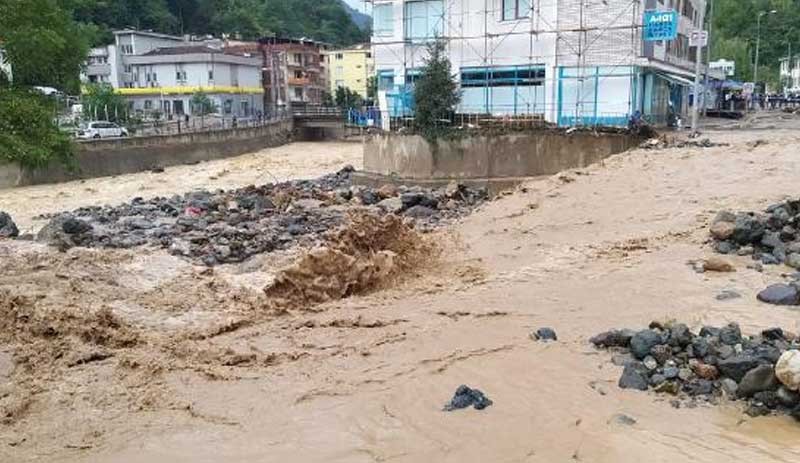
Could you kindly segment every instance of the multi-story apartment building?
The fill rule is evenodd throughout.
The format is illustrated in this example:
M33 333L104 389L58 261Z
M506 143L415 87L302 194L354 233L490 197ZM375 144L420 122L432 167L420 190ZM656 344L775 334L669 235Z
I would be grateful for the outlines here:
M795 94L800 93L800 57L796 56L792 56L791 58L782 58L780 61L780 78L783 85L783 91L786 93L790 93Z
M189 43L188 37L179 37L147 31L127 30L114 31L114 43L90 50L85 69L81 77L84 82L97 83L109 83L115 88L129 88L134 86L133 75L129 58L138 55L142 55L159 48L178 46Z
M167 115L192 115L195 109L191 104L192 96L201 92L210 98L218 113L224 116L251 117L263 113L262 61L260 56L227 50L219 46L200 43L155 49L141 55L126 55L126 65L130 74L126 87L117 90L129 100L133 110L148 113L157 112Z
M325 44L305 39L295 39L275 37L267 37L259 40L259 44L268 69L272 69L278 80L265 81L265 92L275 94L277 103L287 103L291 105L319 105L323 103L324 97L328 90L327 74L323 52L329 47ZM287 93L281 99L281 93L284 89ZM285 76L285 83L278 77Z
M426 44L438 36L446 41L448 55L463 95L459 112L501 115L536 114L549 121L565 125L578 123L625 124L632 113L639 111L655 122L664 122L669 114L687 111L689 90L694 74L694 49L688 46L689 32L700 27L700 12L705 9L706 0L555 0L544 2L523 0L373 0L373 53L379 85L381 105L395 116L413 111L413 85L426 56ZM669 41L649 42L643 41L643 18L646 10L677 11L677 38Z
M338 87L345 87L359 94L366 99L368 95L368 87L369 79L375 75L375 71L371 48L367 45L362 44L350 48L327 51L325 55L329 74L330 91L333 95Z

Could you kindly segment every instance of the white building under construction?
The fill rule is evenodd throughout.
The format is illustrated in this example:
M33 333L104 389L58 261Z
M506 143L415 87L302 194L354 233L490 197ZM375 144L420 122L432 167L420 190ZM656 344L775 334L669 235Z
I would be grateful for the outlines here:
M395 117L413 112L413 84L426 55L426 43L438 35L447 41L450 60L463 93L459 112L501 115L539 115L545 120L563 125L589 124L622 125L637 110L653 123L663 123L671 113L686 113L694 74L695 48L688 47L691 30L700 29L706 0L372 0L373 20L373 53L383 108ZM676 11L677 34L673 40L645 41L644 16L651 11Z

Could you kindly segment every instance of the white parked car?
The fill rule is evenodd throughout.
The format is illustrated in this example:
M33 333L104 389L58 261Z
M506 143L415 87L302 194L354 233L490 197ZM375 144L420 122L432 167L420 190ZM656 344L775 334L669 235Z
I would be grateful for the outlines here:
M125 128L121 127L114 123L105 121L94 121L88 123L77 132L77 137L83 139L94 139L118 137L124 137L128 136L128 132Z

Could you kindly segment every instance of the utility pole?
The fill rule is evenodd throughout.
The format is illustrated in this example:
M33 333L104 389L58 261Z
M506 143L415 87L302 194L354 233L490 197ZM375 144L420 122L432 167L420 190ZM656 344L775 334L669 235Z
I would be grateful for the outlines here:
M708 20L708 38L709 36L708 49L706 55L706 64L707 66L705 75L704 86L705 89L708 89L709 81L709 74L711 57L713 34L714 8L714 0L710 0L710 12ZM703 109L703 116L707 116L707 104L704 104Z
M757 16L757 37L756 50L754 72L754 76L753 81L754 85L758 85L759 56L760 54L760 41L761 19L762 17L768 14L776 14L778 10L770 10L769 12L765 11L759 12Z
M702 59L703 42L700 36L696 49L695 77L694 86L694 103L692 108L691 131L692 135L698 133L699 113L700 99L700 75ZM700 11L699 24L701 35L704 29L705 11L705 7Z

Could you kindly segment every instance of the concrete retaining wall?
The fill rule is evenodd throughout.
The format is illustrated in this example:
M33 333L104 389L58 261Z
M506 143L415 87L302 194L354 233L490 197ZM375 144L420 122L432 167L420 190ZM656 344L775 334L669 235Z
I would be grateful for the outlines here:
M290 119L265 126L183 134L94 141L78 144L76 152L77 171L71 173L58 164L43 169L33 170L22 169L12 164L0 165L0 189L21 186L50 183L138 172L160 167L165 167L231 157L290 142L294 123Z
M614 154L622 152L639 144L641 139L627 134L609 133L576 132L569 134L562 131L539 131L513 134L468 136L453 140L440 140L434 147L419 135L380 134L367 137L364 148L364 169L367 176L383 176L421 182L463 180L508 180L554 174L567 169L584 167Z

